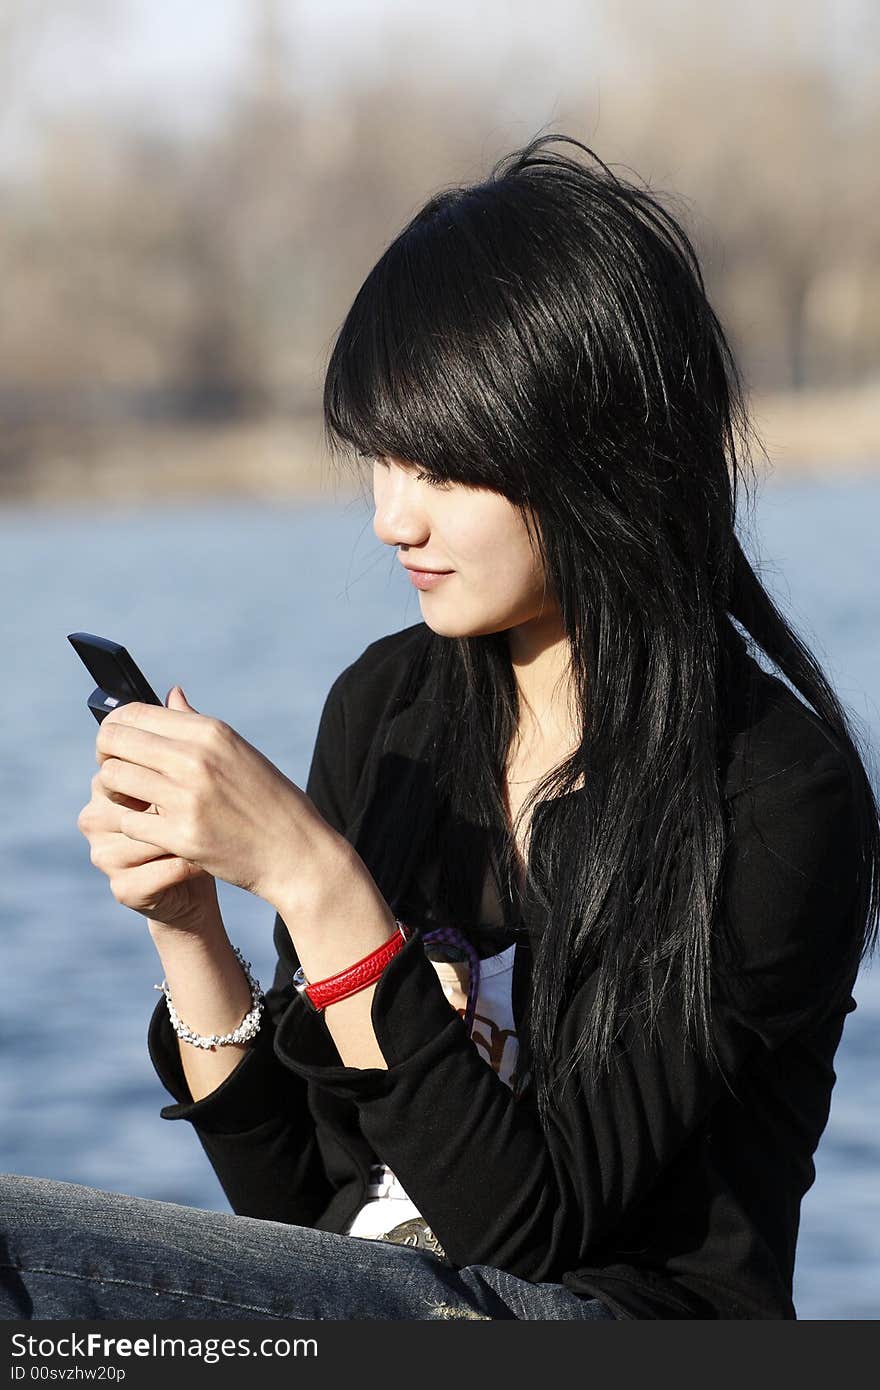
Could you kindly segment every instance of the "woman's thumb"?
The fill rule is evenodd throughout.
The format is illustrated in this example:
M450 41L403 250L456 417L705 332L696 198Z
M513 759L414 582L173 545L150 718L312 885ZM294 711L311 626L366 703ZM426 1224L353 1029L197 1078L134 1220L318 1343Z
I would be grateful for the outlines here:
M175 709L183 711L190 710L194 712L193 708L189 703L185 694L180 686L174 686L168 693L166 700L166 706L170 709Z

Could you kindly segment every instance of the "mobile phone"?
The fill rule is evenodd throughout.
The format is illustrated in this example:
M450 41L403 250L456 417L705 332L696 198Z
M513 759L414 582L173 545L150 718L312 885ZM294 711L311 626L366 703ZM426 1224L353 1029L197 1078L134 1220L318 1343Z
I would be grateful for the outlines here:
M68 639L98 685L86 702L99 724L112 709L131 702L142 702L161 706L163 702L157 696L124 646L102 637L83 632L68 634Z

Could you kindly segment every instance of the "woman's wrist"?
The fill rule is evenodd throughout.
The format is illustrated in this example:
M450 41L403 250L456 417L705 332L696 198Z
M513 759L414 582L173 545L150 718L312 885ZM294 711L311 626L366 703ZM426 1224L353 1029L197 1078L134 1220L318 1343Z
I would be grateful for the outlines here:
M162 986L173 1001L174 1010L189 1032L202 1037L225 1036L239 1027L255 1005L252 986L221 921L217 932L207 937L190 932L154 937L164 977ZM202 1069L194 1074L208 1082L207 1090L223 1076L204 1071L210 1062L194 1063L189 1054L196 1049L184 1047L185 1069L189 1080L193 1065ZM226 1071L229 1059L241 1055L250 1045L250 1040L241 1039L222 1049L227 1055Z
M323 874L315 876L308 886L298 885L297 890L276 906L284 922L305 975L309 981L318 981L337 974L384 944L396 932L396 919L362 860L347 842L342 841L343 848L326 862Z
M348 841L323 821L321 829L311 846L308 854L291 866L281 854L275 857L272 880L264 879L255 891L278 912L284 921L310 915L320 910L326 898L338 888L347 892L369 873L360 857Z
M396 921L394 933L376 949L329 977L319 980L307 980L302 965L295 973L293 979L295 988L306 995L314 1007L319 1011L355 994L377 982L390 961L403 947L407 939L407 932L403 923Z
M250 1008L234 1027L221 1033L201 1033L195 1030L180 1016L167 980L155 987L164 993L172 1026L178 1037L191 1046L212 1050L217 1048L250 1042L259 1032L264 1004L264 996L261 987L252 972L251 966L238 947L230 947L244 975L251 993Z

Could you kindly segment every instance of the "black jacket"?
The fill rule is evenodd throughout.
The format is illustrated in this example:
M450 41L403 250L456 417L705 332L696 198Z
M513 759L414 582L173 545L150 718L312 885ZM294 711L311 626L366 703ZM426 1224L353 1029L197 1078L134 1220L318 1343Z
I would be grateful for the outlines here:
M801 1198L814 1179L812 1157L828 1118L836 1046L853 1002L856 877L853 786L846 762L820 721L781 680L764 672L743 647L724 758L724 791L734 818L723 910L736 944L736 969L715 971L713 1032L723 1075L701 1063L670 1006L651 1042L634 1022L622 1038L610 1077L567 1087L548 1133L542 1132L530 1086L518 1098L481 1059L447 1000L420 939L427 905L417 883L379 884L396 913L418 929L379 979L372 1021L389 1070L344 1067L321 1015L291 988L297 962L283 921L274 922L278 964L260 1034L233 1074L203 1101L190 1100L163 999L149 1025L150 1052L160 1078L178 1103L162 1108L162 1117L190 1119L236 1213L341 1232L364 1199L370 1164L379 1157L392 1168L456 1265L487 1263L531 1281L556 1281L609 1304L619 1317L793 1319L792 1277ZM335 681L324 705L306 791L326 820L350 840L370 868L382 839L390 784L407 779L418 800L437 716L429 682L413 688L412 673L435 634L420 623L374 642ZM592 1003L595 978L586 977L565 1018L564 1041L575 1038ZM519 944L514 973L513 1012L520 1023L529 985L529 949ZM534 812L531 855L539 855L542 828L564 798L552 798Z

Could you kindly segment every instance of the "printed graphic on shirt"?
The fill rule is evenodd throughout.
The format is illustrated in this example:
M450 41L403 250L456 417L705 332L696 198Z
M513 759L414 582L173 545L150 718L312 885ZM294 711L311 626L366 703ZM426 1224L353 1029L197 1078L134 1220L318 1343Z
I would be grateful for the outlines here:
M498 1026L493 1018L476 1012L471 1037L479 1052L504 1082L513 1087L518 1044L516 1030Z
M480 961L479 989L471 1038L480 1054L506 1084L513 1088L516 1063L519 1048L512 1010L512 980L515 945L496 955ZM433 960L433 965L451 1005L464 1018L466 1010L470 968L466 961L449 961Z

